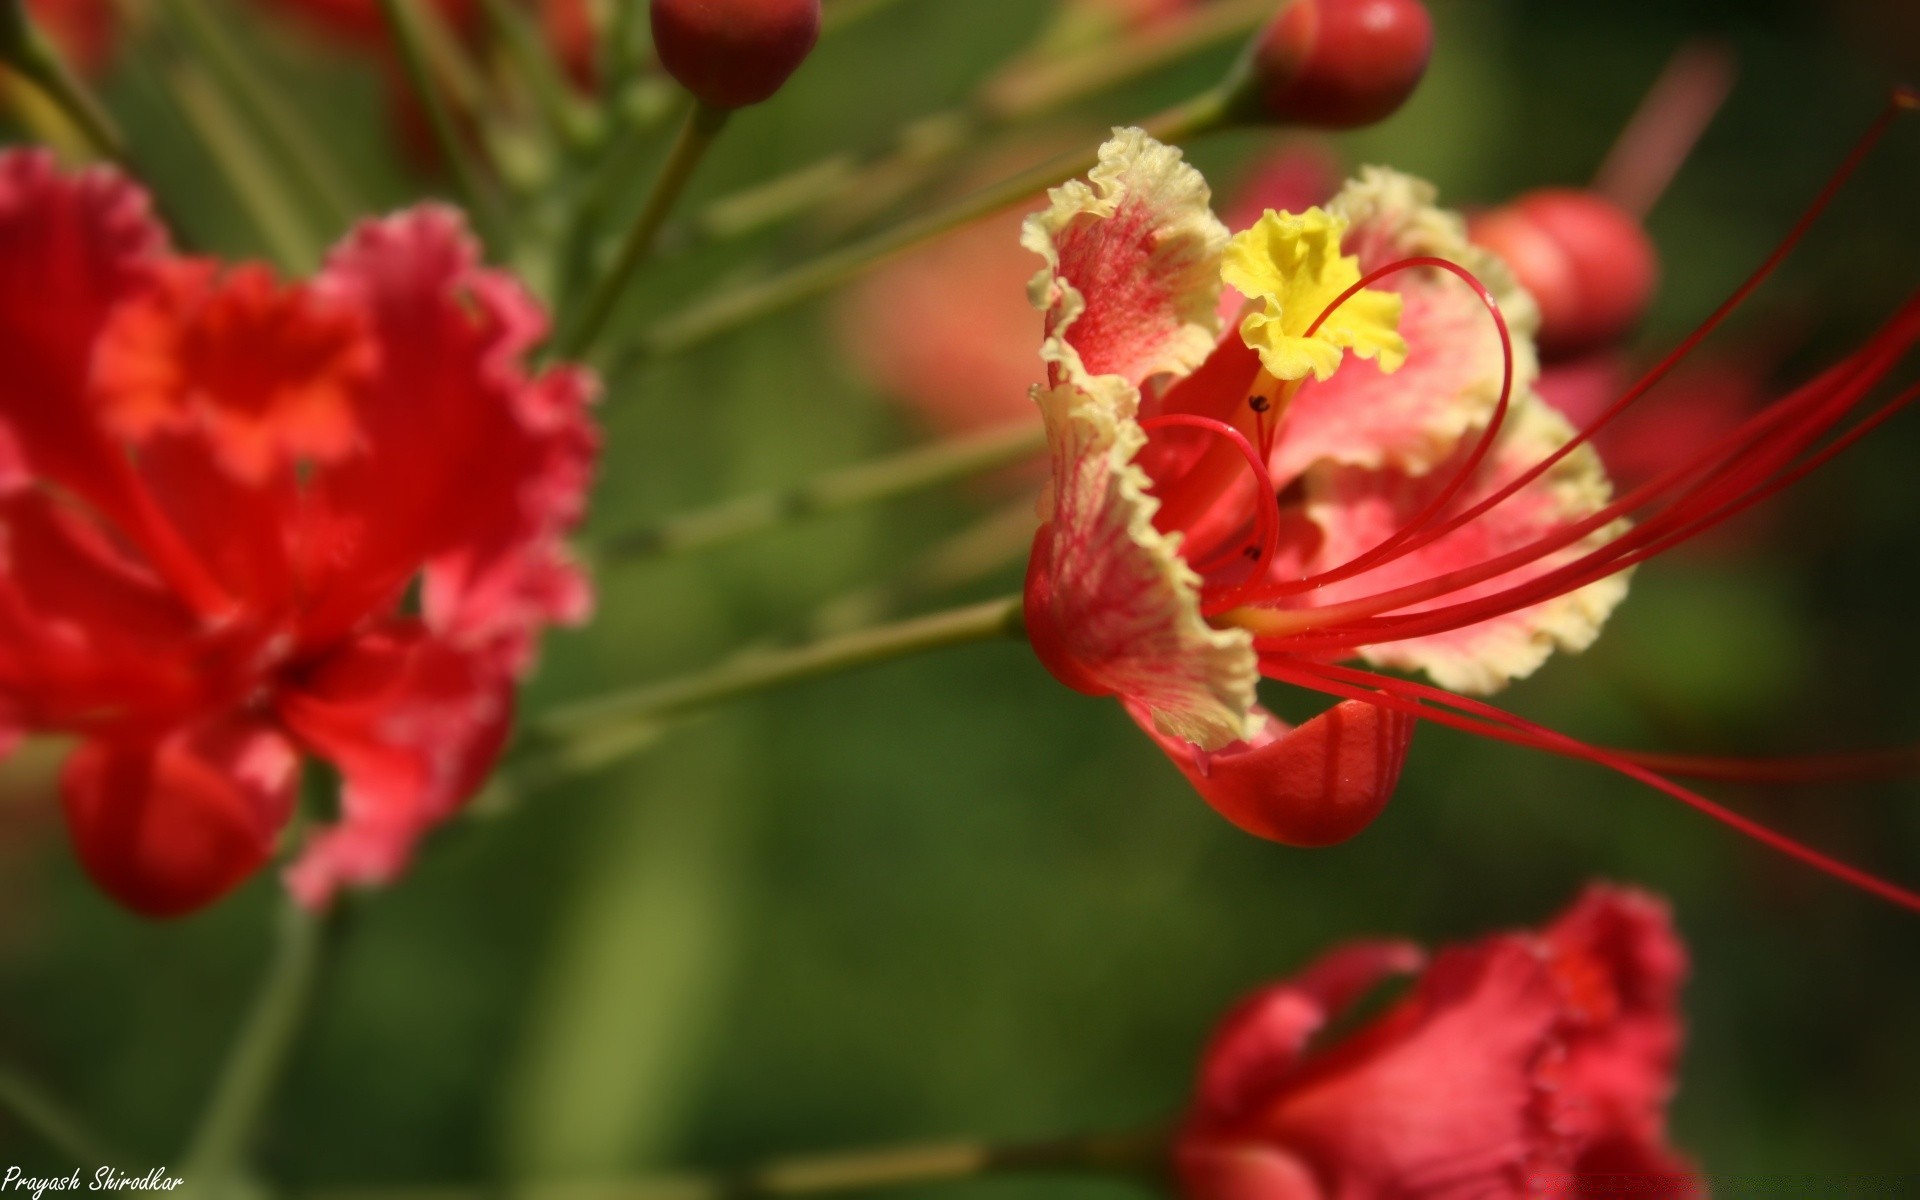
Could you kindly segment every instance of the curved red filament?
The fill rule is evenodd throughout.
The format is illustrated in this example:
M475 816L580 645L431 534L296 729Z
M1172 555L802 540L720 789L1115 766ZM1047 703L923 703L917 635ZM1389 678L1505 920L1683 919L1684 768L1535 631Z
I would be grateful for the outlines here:
M1272 560L1278 546L1280 527L1280 517L1276 493L1264 459L1242 432L1224 421L1194 414L1167 414L1140 421L1141 430L1149 434L1158 429L1170 427L1194 428L1223 438L1240 454L1253 474L1259 499L1256 515L1256 543L1252 548L1256 563L1263 567ZM1242 552L1235 547L1217 551L1203 563L1190 563L1202 576L1225 565L1231 556Z

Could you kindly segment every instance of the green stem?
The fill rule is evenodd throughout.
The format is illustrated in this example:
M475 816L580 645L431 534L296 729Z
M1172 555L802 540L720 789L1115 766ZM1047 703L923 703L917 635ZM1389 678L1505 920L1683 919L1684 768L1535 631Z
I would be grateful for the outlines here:
M318 263L321 251L319 240L305 222L299 219L292 201L262 157L259 147L232 114L207 77L185 60L160 65L159 80L231 188L242 209L275 260L290 273L305 274Z
M299 190L318 202L329 226L344 229L365 207L347 184L347 175L329 153L323 140L308 126L297 107L286 100L250 62L200 0L161 0L161 6L170 24L177 28L232 100L234 107L247 113L265 136L270 150L297 181Z
M914 449L882 459L827 471L797 485L739 497L612 536L600 547L603 560L623 560L680 553L728 543L800 519L835 512L923 490L1027 459L1046 448L1045 430L1038 421L1031 421Z
M414 0L379 0L383 15L394 37L404 72L420 100L437 146L448 166L463 203L481 227L484 242L498 246L501 227L492 204L492 195L485 190L467 142L462 138L451 111L429 65L427 32Z
M559 354L569 358L578 357L590 347L614 311L633 273L651 252L660 229L672 207L731 113L697 101L687 116L642 207L605 275L594 285L581 312L558 342Z
M509 0L481 0L488 17L547 125L568 148L578 151L594 145L600 137L600 126L595 114L579 102L549 49L535 32L527 16Z
M1226 0L1182 19L1170 28L1134 38L1118 46L1103 44L1060 58L1018 60L986 81L965 103L950 110L914 120L871 153L841 152L722 197L707 206L695 217L693 233L702 240L717 241L742 237L836 199L872 191L877 180L895 181L905 172L924 173L959 155L977 149L981 138L1022 122L1043 117L1093 95L1123 85L1223 41L1245 34L1273 15L1275 0Z
M558 774L599 765L650 742L663 723L720 703L873 664L958 645L1024 636L1022 597L1013 596L832 637L787 649L751 652L701 672L552 710L529 725L523 760L514 771L522 787L544 783L550 766Z
M106 1150L101 1140L89 1131L82 1121L23 1074L10 1068L0 1067L0 1107L12 1112L23 1126L39 1135L48 1145L74 1163L95 1166L123 1161Z
M734 1174L593 1184L518 1184L509 1190L516 1200L769 1200L785 1197L848 1194L895 1187L960 1181L988 1175L1091 1174L1156 1181L1165 1174L1170 1135L1168 1129L1157 1127L1143 1130L1078 1136L1012 1146L966 1141L877 1149L781 1160ZM328 1191L307 1200L474 1200L481 1192L477 1188L433 1187Z
M249 1143L279 1081L307 1015L317 980L340 927L340 905L317 917L288 902L281 919L275 955L251 1009L232 1046L190 1142L181 1174L195 1182L197 1194L217 1196L236 1185L242 1174Z
M123 137L103 105L99 102L74 73L48 37L33 23L19 0L0 0L0 60L27 79L58 107L99 155L125 164L128 151Z
M1045 189L1085 172L1097 161L1095 150L1056 159L974 194L945 209L914 219L765 279L694 304L646 331L637 345L636 356L645 359L675 354L768 314L826 292L864 272L955 229L1022 202ZM1211 90L1142 124L1159 140L1178 143L1222 127L1229 119L1226 93Z

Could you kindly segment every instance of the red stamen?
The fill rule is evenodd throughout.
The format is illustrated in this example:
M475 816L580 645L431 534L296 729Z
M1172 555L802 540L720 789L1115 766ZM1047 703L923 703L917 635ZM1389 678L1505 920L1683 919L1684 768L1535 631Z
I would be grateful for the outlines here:
M1690 755L1602 748L1608 753L1666 775L1740 783L1789 785L1842 782L1865 782L1904 778L1920 773L1920 745L1875 750L1815 755L1751 758Z
M1226 422L1194 414L1167 414L1140 421L1141 429L1148 434L1165 427L1182 427L1199 429L1225 439L1239 452L1254 475L1258 494L1261 498L1256 514L1257 536L1257 561L1263 564L1271 561L1278 547L1280 520L1277 497L1264 460L1242 432ZM1229 555L1238 553L1238 549L1227 549L1210 556L1205 565L1193 562L1194 569L1203 575L1223 565Z
M1514 369L1514 355L1511 333L1496 299L1479 279L1457 263L1431 256L1420 256L1393 263L1372 272L1341 294L1309 327L1306 336L1311 336L1335 309L1375 281L1391 273L1420 265L1454 273L1474 291L1492 317L1501 346L1503 369L1502 383L1491 419L1468 456L1441 491L1402 528L1371 549L1338 566L1288 583L1271 584L1261 591L1265 599L1303 592L1355 575L1412 550L1406 544L1445 510L1480 468L1499 433L1510 408Z
M1767 497L1825 462L1912 400L1905 394L1779 480L1745 499L1727 499L1755 486L1832 427L1866 393L1920 335L1920 296L1914 297L1863 351L1756 416L1685 464L1677 465L1593 514L1519 548L1480 563L1370 597L1302 611L1302 639L1324 636L1317 631L1342 626L1338 639L1349 643L1362 628L1375 635L1381 627L1364 620L1419 604L1508 573L1574 543L1692 480L1694 486L1662 512L1581 559L1497 596L1395 620L1430 622L1437 614L1459 614L1476 604L1497 615L1535 601L1505 602L1522 591L1573 590L1575 573L1602 561L1615 563L1602 576L1624 568L1616 560L1680 527L1690 536ZM1209 614L1270 598L1271 585L1233 588L1210 603ZM1368 635L1361 643L1388 639ZM1477 617L1445 626L1472 623Z
M1691 333L1593 421L1578 432L1574 438L1532 468L1419 540L1423 546L1473 521L1542 476L1664 379L1754 293L1791 253L1903 112L1920 108L1920 92L1904 87L1896 89L1887 105L1822 186L1816 196L1760 265Z
M1363 700L1478 735L1595 763L1652 787L1764 845L1860 889L1914 912L1920 912L1920 895L1829 856L1684 787L1625 756L1587 744L1494 707L1437 688L1357 670L1301 661L1286 655L1262 655L1262 672L1273 678L1343 698Z

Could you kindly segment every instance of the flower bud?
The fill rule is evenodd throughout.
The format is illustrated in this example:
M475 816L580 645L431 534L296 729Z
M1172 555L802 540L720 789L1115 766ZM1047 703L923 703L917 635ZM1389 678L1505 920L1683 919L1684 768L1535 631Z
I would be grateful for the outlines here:
M807 57L818 39L821 21L821 0L651 0L651 24L656 51L666 71L704 103L729 109L755 104L770 98Z
M1421 79L1429 61L1433 39L1431 19L1421 0L1292 0L1256 38L1243 65L1235 104L1244 119L1338 129L1358 127L1380 121L1401 107Z
M1506 205L1478 215L1470 224L1471 239L1503 258L1541 308L1541 322L1537 339L1541 352L1548 357L1566 357L1606 346L1624 337L1637 325L1649 304L1658 276L1658 254L1636 220L1628 213L1594 193L1575 189L1555 188L1535 190Z

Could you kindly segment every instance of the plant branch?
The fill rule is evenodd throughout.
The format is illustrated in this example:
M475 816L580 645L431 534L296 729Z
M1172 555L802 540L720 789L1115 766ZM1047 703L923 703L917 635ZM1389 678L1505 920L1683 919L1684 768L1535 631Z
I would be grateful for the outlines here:
M660 228L700 162L726 122L731 110L718 108L696 101L688 114L639 213L604 276L592 288L583 309L557 342L561 356L575 358L586 351L604 328L632 276L654 247Z
M942 485L1032 457L1046 448L1045 429L1035 420L920 447L880 459L827 471L796 485L742 496L613 535L598 548L603 561L620 561L681 553L729 543L797 520L840 511Z
M896 181L901 172L925 172L980 144L982 138L1019 123L1043 117L1093 95L1137 79L1220 42L1245 34L1273 15L1275 0L1224 0L1117 46L1102 44L1055 59L1021 59L989 78L960 106L914 120L870 153L840 152L725 196L707 205L693 220L693 238L716 241L745 236L838 198L868 192L881 180Z
M864 272L955 229L1019 203L1040 192L1088 170L1097 161L1095 150L1059 158L978 192L946 208L906 222L782 272L694 304L648 329L636 346L635 357L645 359L677 353L778 310L826 292ZM1149 132L1161 140L1177 143L1222 127L1229 119L1226 93L1211 90L1144 123Z
M274 958L204 1108L186 1154L182 1175L213 1196L233 1187L241 1175L250 1142L281 1077L309 1010L316 983L341 928L342 908L338 903L322 915L311 914L290 901L282 912Z
M462 137L449 105L430 68L428 34L416 0L379 0L381 10L394 38L408 82L419 97L438 148L447 163L463 202L482 229L484 241L497 246L501 225L493 205L493 196L485 187L466 141Z
M76 75L44 32L34 23L19 0L0 0L0 60L23 76L66 116L94 151L104 157L124 164L128 160L125 139L105 108Z
M0 1108L12 1112L21 1125L37 1134L51 1147L74 1163L92 1165L115 1163L121 1161L107 1150L102 1140L90 1131L79 1118L20 1071L0 1065Z
M887 1148L781 1160L741 1172L708 1176L554 1184L519 1184L508 1190L518 1200L777 1200L784 1197L846 1194L903 1186L959 1181L987 1175L1091 1174L1156 1180L1164 1173L1170 1135L1164 1126L1141 1130L1078 1136L1037 1143L1004 1145L967 1141ZM309 1196L306 1200L475 1200L482 1192L479 1188L436 1187L428 1188L372 1188L330 1191Z
M170 25L177 29L231 99L234 107L248 113L265 135L270 150L298 181L299 189L321 205L325 218L336 229L344 229L365 207L346 182L347 175L329 153L323 140L308 126L297 107L287 101L247 59L200 0L161 0L161 7Z

